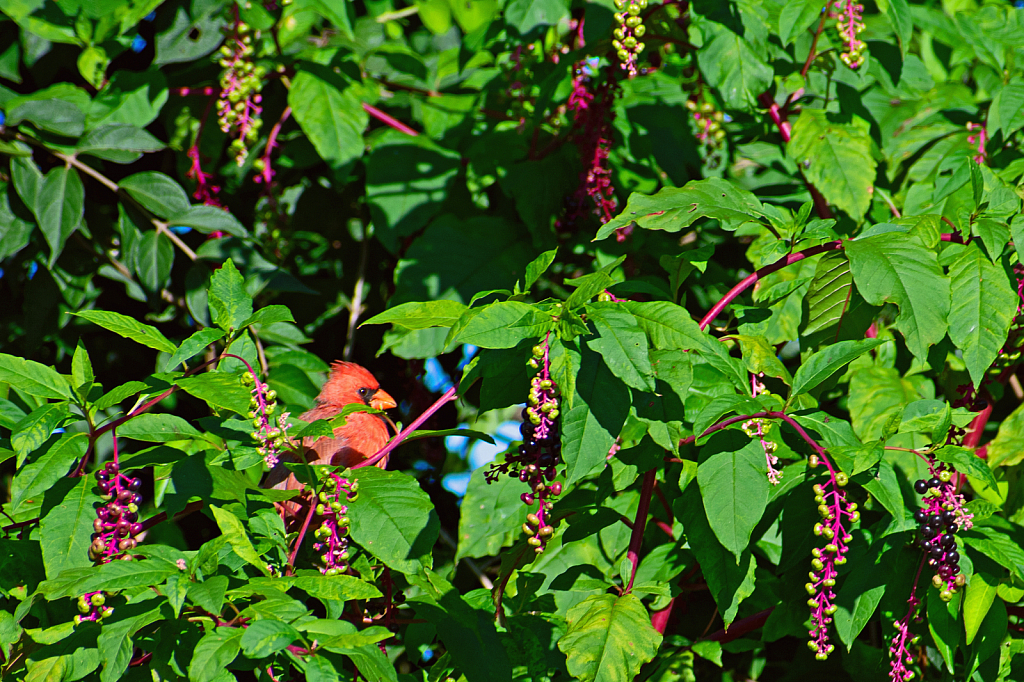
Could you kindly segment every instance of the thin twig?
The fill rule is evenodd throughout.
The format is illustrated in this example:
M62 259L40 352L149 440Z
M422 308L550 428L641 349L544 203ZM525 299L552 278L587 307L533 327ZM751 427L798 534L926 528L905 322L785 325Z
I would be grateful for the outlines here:
M422 414L387 444L371 457L350 467L354 469L373 465L388 455L441 407L448 402L457 398L457 387L453 386Z
M810 66L816 55L816 47L820 36L824 28L825 22L828 16L827 8L829 3L827 1L825 8L822 12L820 21L812 41L807 59L800 73L801 77L805 78Z
M477 578L483 588L489 590L493 590L493 583L472 559L466 557L460 558L460 563L465 564ZM442 541L452 549L457 549L457 545L454 539L451 535L444 527L439 528L439 536Z
M363 238L360 243L360 255L357 278L349 308L349 317L346 343L343 352L343 359L347 361L351 360L354 349L354 343L359 319L363 308L362 304L369 248L369 240L364 228Z

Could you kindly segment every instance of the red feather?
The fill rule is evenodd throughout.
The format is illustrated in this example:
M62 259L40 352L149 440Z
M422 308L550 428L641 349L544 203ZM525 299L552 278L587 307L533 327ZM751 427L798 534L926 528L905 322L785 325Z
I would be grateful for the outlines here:
M334 429L334 437L309 437L303 440L303 454L308 463L350 467L374 455L388 442L389 434L385 421L378 415L358 411L348 416L345 425ZM379 383L368 370L354 363L338 361L333 363L329 377L316 399L316 405L299 417L304 421L310 422L319 419L329 419L339 414L347 404L366 404L379 409L389 409L396 406L394 399L379 387ZM287 490L301 489L302 484L283 466L283 462L299 462L298 455L295 451L284 454L279 464L270 472L263 487ZM382 469L387 466L388 456L375 464Z

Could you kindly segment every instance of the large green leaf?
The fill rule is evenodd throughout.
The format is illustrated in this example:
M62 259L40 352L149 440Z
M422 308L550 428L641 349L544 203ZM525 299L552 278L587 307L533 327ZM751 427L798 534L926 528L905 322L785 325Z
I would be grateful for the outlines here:
M593 323L598 333L598 337L587 342L588 347L600 354L611 371L629 386L644 391L653 391L655 387L653 371L649 357L647 336L640 328L635 317L616 303L609 302L605 303L599 302L587 305L588 320Z
M183 188L176 182L165 174L153 171L145 171L130 176L120 181L119 185L126 193L145 208L161 218L170 218L188 211L189 207L189 199Z
M451 349L462 343L467 343L484 348L501 349L515 347L522 339L543 337L553 324L550 315L544 314L532 305L516 301L498 301L479 308L467 309L452 327L446 340L446 348Z
M39 398L60 400L72 398L71 390L67 381L51 367L16 356L0 353L0 382L7 383L28 394Z
M1004 466L1012 466L1024 461L1024 404L1020 404L999 424L999 428L996 436L986 447L988 462L991 467Z
M54 430L62 420L68 416L68 409L66 404L60 403L45 403L37 408L13 425L11 435L10 446L17 454L17 466L21 467L28 455L47 441L53 434Z
M47 578L55 578L64 570L92 565L88 553L95 517L95 506L103 499L93 492L94 480L86 475L75 479L63 479L48 490L44 498L43 512L39 527L39 536Z
M245 631L241 628L220 627L206 633L196 646L188 670L190 682L213 682L237 656L241 647L240 641Z
M566 664L570 674L583 682L627 682L635 678L643 664L654 659L661 644L662 635L651 626L649 614L638 597L632 594L617 595L604 594L591 596L570 609L566 617L569 625L567 632L558 642L558 647L567 657Z
M164 371L173 371L183 362L187 362L207 348L211 344L225 336L225 332L219 329L207 327L194 333L182 342L180 346L171 354L164 367Z
M495 628L490 596L486 597L487 610L474 607L449 583L433 571L422 569L419 574L409 576L411 582L422 591L410 601L418 616L424 618L436 627L439 638L467 678L484 682L512 682L512 668Z
M124 613L120 613L116 622L105 625L97 639L98 650L104 665L100 675L101 682L115 682L124 676L128 668L134 652L132 635L142 628L161 619L160 607L150 604L127 607L121 611L136 611L141 609L143 612L126 618Z
M523 493L528 493L531 488L516 477L501 476L493 483L488 483L485 478L486 466L473 471L461 508L459 520L457 560L463 557L481 557L498 555L502 547L509 545L518 537L529 510L520 498Z
M774 74L772 66L766 64L747 40L720 24L710 24L709 37L696 55L702 75L712 87L717 89L725 108L747 110L756 105L757 96L770 87Z
M175 344L170 341L156 328L142 323L131 317L111 311L93 310L83 310L75 314L95 324L126 338L153 349L167 353L173 353L177 350Z
M955 294L949 314L949 337L962 350L964 362L976 387L980 386L988 370L1004 345L1019 302L1018 295L1002 267L989 260L975 242L967 245L950 267L949 274L952 290Z
M267 563L263 561L253 545L248 533L242 522L232 513L214 505L209 505L210 509L218 526L234 553L266 575L269 575Z
M895 325L903 334L911 351L919 358L926 359L928 348L944 338L948 325L947 320L950 310L950 282L938 264L935 251L926 248L917 238L895 232L846 242L846 249L856 285L865 299L872 304L894 303L901 309Z
M412 330L436 327L452 327L467 308L462 302L443 300L404 303L389 309L371 318L360 325L390 323L397 326Z
M734 554L738 562L749 545L751 533L763 515L767 504L770 485L767 479L765 453L759 440L749 438L738 431L730 430L714 434L701 450L701 458L697 471L697 479L701 492L707 519L716 536L724 547Z
M150 291L159 291L168 285L174 258L174 249L168 237L153 229L143 234L137 245L135 252L135 261L140 283Z
M810 356L798 369L794 377L791 395L795 396L813 389L815 387L864 353L877 347L886 341L882 339L865 339L857 341L842 341L828 346Z
M951 674L954 669L954 659L959 642L961 630L957 615L962 592L956 593L953 600L947 603L940 599L938 590L929 588L926 607L928 619L928 627L936 646Z
M259 659L270 656L286 647L300 637L299 632L292 626L282 621L263 618L250 624L244 631L239 643L245 656L254 659Z
M40 227L51 250L50 265L57 260L71 234L81 225L84 213L84 188L76 170L70 167L58 167L48 172L39 189L38 200L36 208Z
M91 130L82 137L75 149L77 154L89 155L122 164L132 163L140 158L144 152L156 152L166 147L162 142L140 127L125 123L111 123Z
M244 416L250 411L250 390L241 384L237 375L220 372L208 372L194 376L180 379L175 382L182 390L214 407L227 409Z
M825 254L819 259L811 285L805 296L808 309L807 323L802 333L806 336L841 323L849 308L853 284L853 280L848 259L843 251L834 251Z
M39 589L50 600L84 594L88 592L100 590L110 591L159 584L172 575L180 573L180 569L172 562L160 559L144 560L116 561L92 567L91 562L63 571L57 576L40 583Z
M130 419L119 427L117 434L120 437L150 442L164 442L188 439L201 435L187 420L175 415L163 414L143 413Z
M888 583L904 550L905 537L901 535L893 535L873 546L869 553L872 566L862 566L862 570L852 571L843 584L841 589L837 589L836 612L834 616L836 631L840 639L847 647L847 651L851 651L856 639L871 619L885 592Z
M802 167L807 180L815 186L829 202L850 214L857 222L862 219L870 206L877 163L874 159L870 134L866 126L836 123L829 120L824 110L805 108L793 126L791 139L787 147L787 155Z
M229 258L211 277L209 291L209 307L212 321L223 330L237 329L247 318L253 314L253 303L252 298L246 291L244 285L244 278Z
M288 102L300 126L323 160L336 169L362 156L364 147L362 132L368 124L368 116L353 88L347 86L341 78L323 66L314 71L304 70L295 75L288 93Z
M996 597L999 578L984 572L975 571L965 591L963 613L964 628L966 637L965 644L970 645L975 638Z
M439 533L439 522L430 499L413 478L399 472L385 471L371 467L364 467L347 474L358 481L358 498L349 504L352 536L355 541L390 568L406 573L415 573L424 566L431 566L431 551Z
M570 487L606 464L609 451L627 417L629 405L629 390L608 368L598 355L586 349L582 355L581 367L576 380L576 395L571 409L561 415L562 458L565 463L566 485Z
M31 498L46 491L58 480L67 475L70 466L85 454L88 444L88 435L83 433L66 434L37 459L20 470L15 477L11 485L10 513L15 513L20 505Z
M708 217L734 223L739 223L748 220L759 220L763 215L761 203L753 194L719 178L710 178L689 182L681 188L667 187L650 196L637 193L631 194L625 208L620 215L603 225L594 239L599 240L610 236L617 229L636 222L641 228L677 232L688 227L698 218Z
M997 488L997 482L987 462L971 450L957 446L948 445L935 450L935 458L939 461L952 464L960 473L979 479L994 490Z

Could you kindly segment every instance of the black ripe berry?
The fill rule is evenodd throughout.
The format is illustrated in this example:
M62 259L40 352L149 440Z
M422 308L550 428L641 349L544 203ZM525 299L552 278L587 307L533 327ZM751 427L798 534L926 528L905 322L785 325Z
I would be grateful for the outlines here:
M927 519L928 515L926 509L918 509L914 515L915 520L919 525L925 523Z
M918 479L914 484L914 488L918 495L922 495L926 493L928 489L928 482L922 479Z

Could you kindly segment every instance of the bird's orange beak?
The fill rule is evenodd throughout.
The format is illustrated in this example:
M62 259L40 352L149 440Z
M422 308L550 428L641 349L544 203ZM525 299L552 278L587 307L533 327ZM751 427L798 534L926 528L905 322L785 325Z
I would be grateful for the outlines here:
M396 401L386 392L379 389L374 394L369 403L372 408L379 410L385 410L395 408L397 405Z

